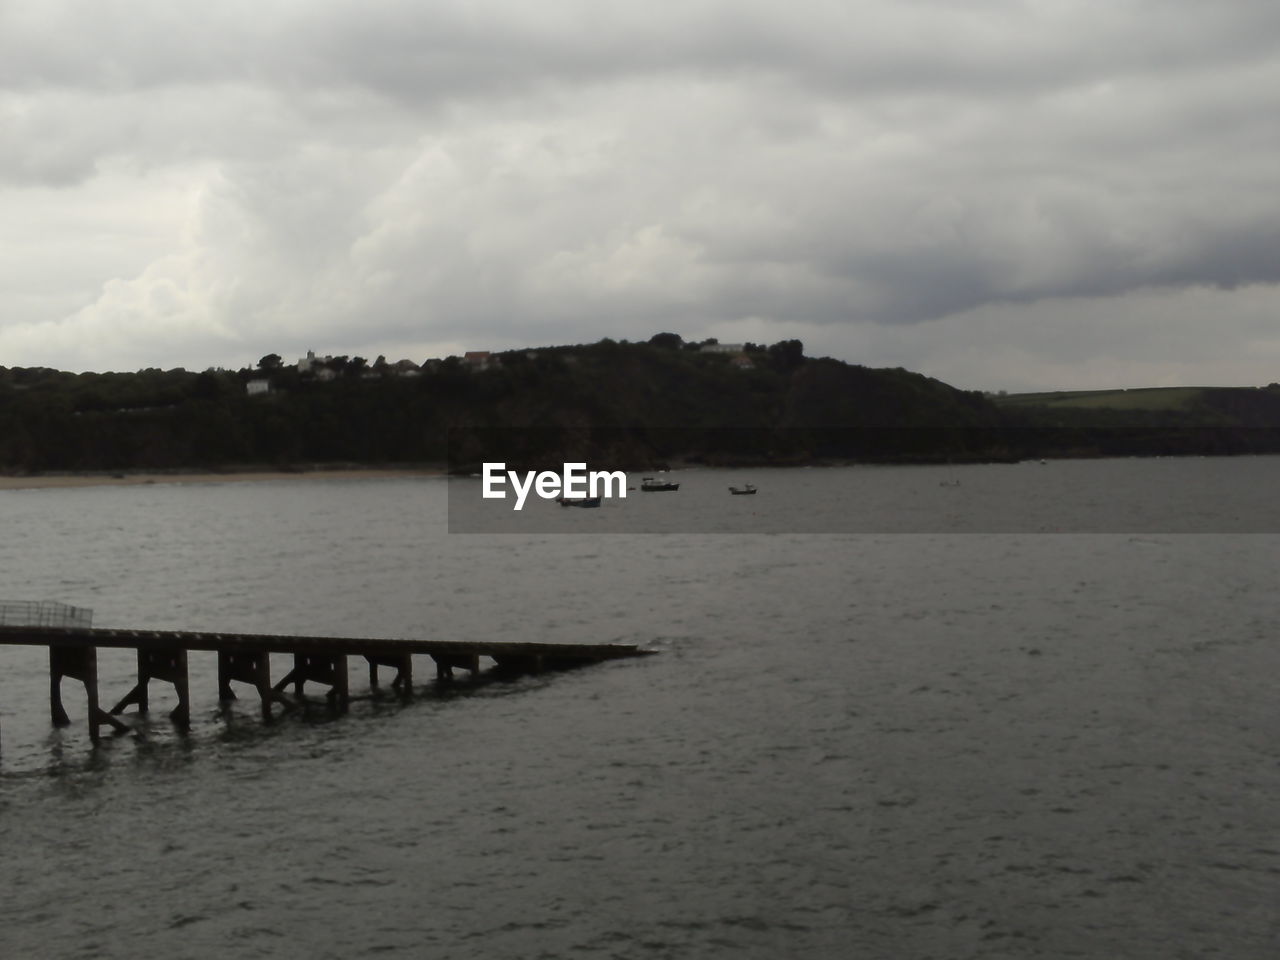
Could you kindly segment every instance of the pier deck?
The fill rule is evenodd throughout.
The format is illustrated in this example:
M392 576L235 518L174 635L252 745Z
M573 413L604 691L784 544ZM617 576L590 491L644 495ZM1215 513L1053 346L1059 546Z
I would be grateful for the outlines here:
M424 640L305 636L216 632L113 629L85 627L0 625L0 645L44 646L50 651L50 715L55 726L70 723L61 701L61 680L65 677L80 681L86 689L90 738L97 742L101 725L127 730L117 716L132 704L142 714L148 711L148 682L161 679L174 685L179 703L169 716L183 729L190 724L188 653L197 650L218 654L218 694L221 701L236 699L232 682L253 685L261 701L263 720L271 722L275 705L294 710L308 680L329 686L328 699L338 709L344 709L349 699L347 656L365 657L371 687L377 688L379 666L397 670L391 687L403 695L412 691L412 657L420 654L434 659L437 681L451 681L455 667L466 670L474 677L481 671L481 657L492 661L494 671L508 674L572 668L613 659L642 656L652 653L631 644L565 644L536 642ZM138 664L137 685L107 712L99 707L97 685L97 649L135 649ZM280 680L272 684L270 656L292 655L294 667ZM283 692L292 685L295 700Z

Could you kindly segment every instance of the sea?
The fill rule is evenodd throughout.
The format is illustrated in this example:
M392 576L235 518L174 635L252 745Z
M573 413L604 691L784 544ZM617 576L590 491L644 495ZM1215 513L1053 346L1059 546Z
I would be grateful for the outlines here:
M488 533L466 533L479 481L430 477L191 482L0 491L0 599L57 601L93 609L94 626L367 637L639 644L657 655L526 677L436 682L429 658L418 664L412 697L370 689L364 664L351 662L351 708L335 715L318 689L305 707L264 726L253 696L220 706L213 653L191 653L192 729L183 734L165 718L174 694L153 681L149 717L125 714L130 731L89 742L82 688L63 681L70 727L50 726L46 650L0 645L0 956L17 958L234 957L364 958L937 958L1273 958L1280 955L1280 654L1276 618L1280 457L672 472L678 492L634 493L591 511L537 501ZM106 706L128 692L135 668L130 651L100 650L100 689ZM727 488L747 481L758 494L732 497ZM628 509L644 520L617 532Z

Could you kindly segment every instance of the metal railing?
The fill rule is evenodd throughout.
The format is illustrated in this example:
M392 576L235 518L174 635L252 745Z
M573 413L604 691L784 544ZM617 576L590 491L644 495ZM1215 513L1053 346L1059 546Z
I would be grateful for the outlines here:
M93 609L89 608L77 607L55 601L0 601L0 626L27 626L52 627L90 628L92 624Z

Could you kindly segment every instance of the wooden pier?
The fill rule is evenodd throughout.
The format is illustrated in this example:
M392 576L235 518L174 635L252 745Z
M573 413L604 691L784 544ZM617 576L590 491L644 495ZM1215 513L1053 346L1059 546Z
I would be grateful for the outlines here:
M86 690L90 738L97 743L103 725L122 732L130 728L117 717L132 705L141 714L148 713L150 680L172 683L179 701L169 718L182 729L189 727L191 714L187 656L192 650L217 653L217 691L220 701L237 699L232 683L247 684L257 692L264 722L273 721L275 705L286 711L297 708L308 681L328 686L326 697L336 710L345 710L349 700L348 657L363 657L367 663L370 688L378 688L379 667L396 670L391 688L402 695L412 693L413 657L422 654L434 660L437 681L452 681L455 669L467 670L472 677L480 675L482 658L493 661L492 672L509 675L572 668L614 659L642 656L652 652L627 644L565 644L522 642L410 640L227 633L0 625L0 645L46 646L49 652L51 721L60 726L70 723L62 701L61 688L64 677L79 681ZM97 652L99 648L134 649L137 657L137 680L132 689L109 710L102 709L98 699ZM292 655L292 668L273 685L270 655ZM292 699L284 692L292 687Z

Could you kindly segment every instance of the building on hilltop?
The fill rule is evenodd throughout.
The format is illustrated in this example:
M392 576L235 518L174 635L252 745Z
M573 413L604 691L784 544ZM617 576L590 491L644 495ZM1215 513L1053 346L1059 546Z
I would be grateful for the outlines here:
M317 380L324 382L333 380L338 376L337 371L334 367L335 358L328 355L317 357L313 351L308 350L306 357L298 359L297 368L299 374L305 376L312 376ZM337 358L345 363L346 358Z
M297 360L297 369L300 374L304 374L314 372L317 367L323 368L333 359L331 356L317 357L314 351L308 350L306 356Z
M736 369L745 370L755 369L755 364L746 352L746 345L741 343L702 343L697 350L701 353L705 353L729 356L731 365Z

